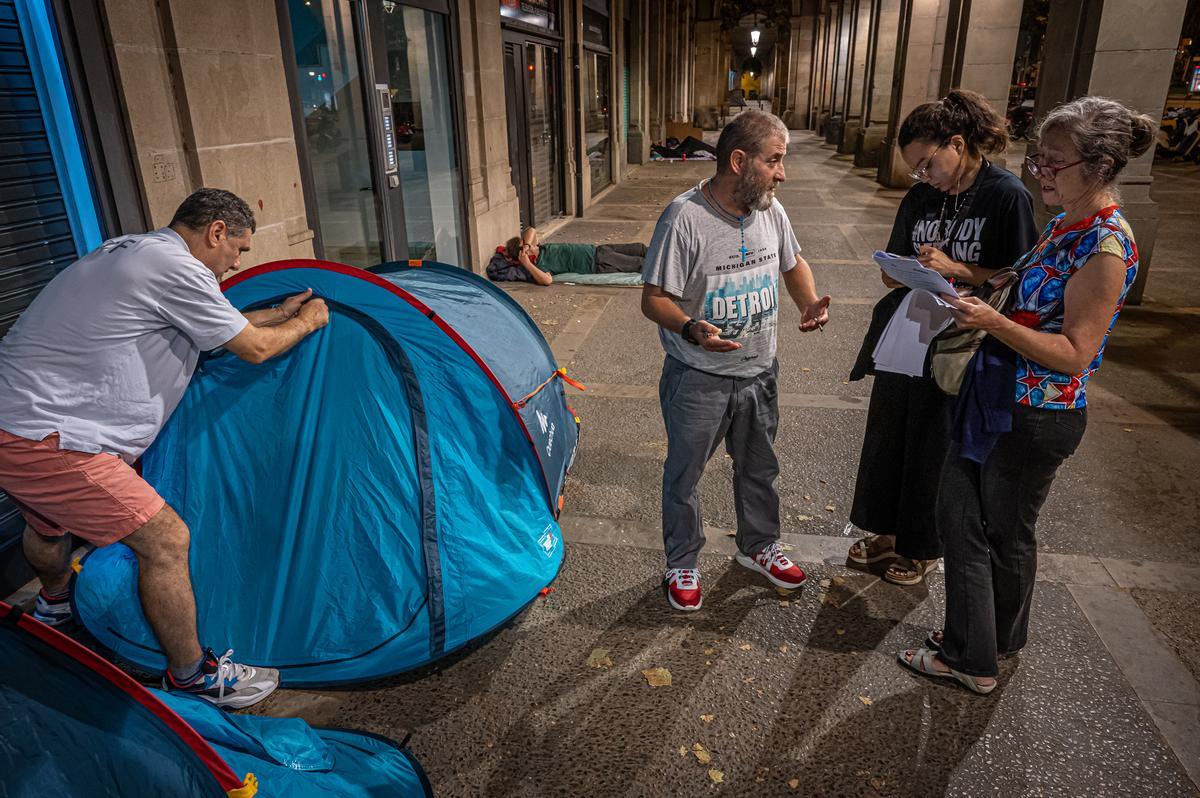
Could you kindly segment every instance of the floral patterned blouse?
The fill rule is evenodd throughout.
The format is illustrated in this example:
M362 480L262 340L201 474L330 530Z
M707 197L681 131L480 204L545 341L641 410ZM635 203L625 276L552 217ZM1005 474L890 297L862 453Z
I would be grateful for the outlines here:
M1049 223L1035 247L1014 265L1020 275L1007 316L1015 322L1042 332L1059 333L1063 327L1065 290L1068 280L1096 254L1109 253L1121 258L1126 266L1125 281L1106 333L1094 358L1083 372L1073 375L1056 372L1018 354L1015 391L1016 401L1029 406L1052 410L1075 410L1086 406L1085 390L1088 379L1100 366L1109 336L1136 276L1138 265L1138 254L1131 227L1116 205L1101 210L1095 216L1065 228L1058 228L1065 214L1058 215Z

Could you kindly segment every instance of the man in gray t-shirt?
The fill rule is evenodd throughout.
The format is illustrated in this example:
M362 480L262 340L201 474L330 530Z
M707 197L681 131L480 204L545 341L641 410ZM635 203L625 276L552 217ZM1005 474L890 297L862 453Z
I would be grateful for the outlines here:
M700 609L701 597L697 559L705 540L697 488L706 463L723 439L734 464L738 562L762 575L779 588L796 588L806 575L785 557L779 545L779 499L774 485L779 466L773 447L778 422L776 343L781 278L788 294L801 312L800 331L819 330L828 320L829 296L819 297L784 208L774 197L775 184L783 181L788 132L777 116L750 110L739 115L724 128L717 145L717 174L673 200L658 220L643 270L642 312L657 325L666 356L660 384L660 399L668 441L663 482L663 528L667 567L664 579L670 605L684 611Z
M72 535L101 546L121 541L132 550L138 561L138 588L144 612L169 662L163 687L188 692L224 707L241 708L264 699L279 683L277 670L239 664L200 646L188 562L189 532L186 524L131 466L157 435L183 395L201 352L223 347L238 357L257 363L284 352L329 322L325 303L308 292L284 299L277 307L241 313L225 298L217 281L223 273L239 265L255 227L254 215L244 201L227 191L204 188L185 199L168 228L116 238L67 267L48 284L0 342L0 487L17 503L25 519L24 552L42 584L33 615L47 624L62 626L73 618L69 589Z

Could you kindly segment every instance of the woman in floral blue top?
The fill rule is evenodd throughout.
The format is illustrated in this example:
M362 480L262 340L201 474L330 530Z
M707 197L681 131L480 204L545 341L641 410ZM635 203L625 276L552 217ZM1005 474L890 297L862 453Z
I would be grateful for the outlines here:
M1011 410L1011 426L953 445L941 472L937 519L945 545L946 611L944 630L931 633L925 647L899 652L900 663L928 675L953 678L979 694L995 689L999 658L1017 653L1026 643L1036 567L1035 523L1060 464L1075 452L1086 427L1086 385L1100 365L1108 336L1137 273L1138 255L1132 232L1120 209L1115 180L1127 163L1147 151L1155 139L1156 122L1112 100L1086 96L1052 110L1040 125L1038 153L1025 161L1047 204L1064 208L1046 228L1036 246L1016 263L1019 277L1004 315L978 299L949 297L959 328L986 330L990 336L972 364L972 391L999 391L995 404L1006 413ZM965 383L958 415L968 411ZM1013 393L1012 405L1006 404L1009 385Z

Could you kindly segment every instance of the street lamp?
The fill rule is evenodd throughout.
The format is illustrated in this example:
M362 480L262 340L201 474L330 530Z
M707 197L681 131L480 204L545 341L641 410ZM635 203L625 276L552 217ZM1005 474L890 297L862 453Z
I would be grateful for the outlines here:
M761 33L756 26L750 33L751 42L755 47L759 42Z
M750 48L750 53L751 57L755 57L757 49L757 47L753 45Z

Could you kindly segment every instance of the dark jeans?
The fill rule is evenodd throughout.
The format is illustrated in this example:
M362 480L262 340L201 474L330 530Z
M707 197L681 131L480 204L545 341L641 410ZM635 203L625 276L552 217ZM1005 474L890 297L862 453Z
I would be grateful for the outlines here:
M897 554L914 559L934 559L942 556L942 546L935 520L938 481L949 443L954 398L943 393L932 378L917 378L881 371L874 378L850 517L851 522L860 529L877 534L895 534Z
M946 612L941 659L953 669L975 676L997 676L997 655L1015 653L1026 644L1037 562L1035 528L1038 515L1061 463L1074 453L1086 428L1086 410L1068 411L1042 410L1016 404L1012 431L1004 434L982 466L958 456L958 445L953 443L943 466L936 513L944 544Z
M647 250L646 244L630 243L628 244L605 244L597 246L594 259L594 273L600 274L609 273L634 273L641 272Z
M753 556L780 537L779 498L775 486L780 467L773 447L778 425L777 363L757 376L742 378L720 376L696 370L669 356L664 363L659 389L668 447L664 465L662 501L663 531L667 568L694 568L705 541L698 485L706 465L722 441L733 462L733 485L737 521L736 544L740 552Z

